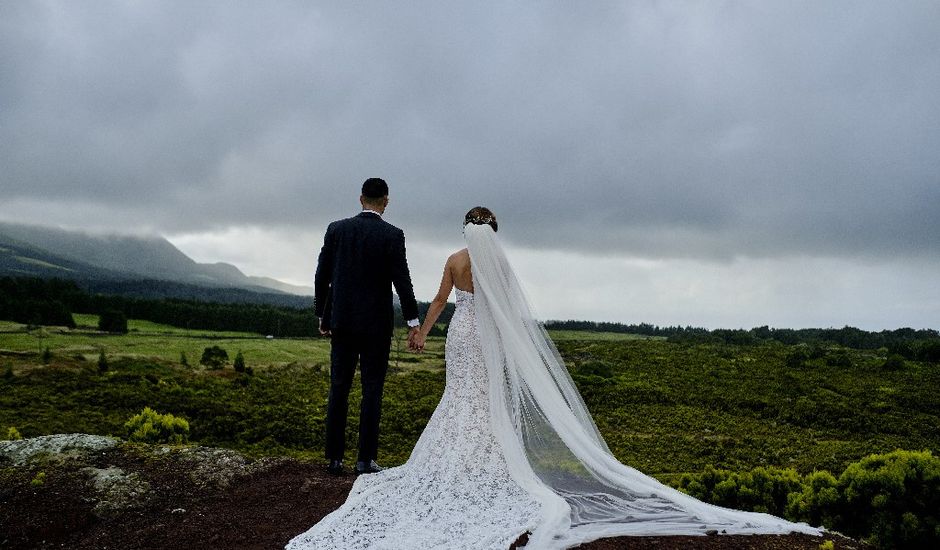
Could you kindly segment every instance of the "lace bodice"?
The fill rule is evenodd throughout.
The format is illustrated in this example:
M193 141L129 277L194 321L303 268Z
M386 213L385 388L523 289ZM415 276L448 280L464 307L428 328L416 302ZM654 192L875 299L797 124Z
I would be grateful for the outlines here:
M456 309L449 326L445 348L446 382L443 396L406 463L374 474L360 476L354 484L347 500L342 506L288 544L287 549L408 549L462 548L504 550L522 534L535 527L539 513L540 504L513 481L509 473L504 456L491 430L488 410L487 379L474 312L472 293L456 289Z

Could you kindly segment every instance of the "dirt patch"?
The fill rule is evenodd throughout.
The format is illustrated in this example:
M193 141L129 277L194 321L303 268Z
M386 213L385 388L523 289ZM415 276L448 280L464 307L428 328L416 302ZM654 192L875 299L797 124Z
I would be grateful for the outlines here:
M115 447L90 450L84 455L70 455L69 460L52 460L44 456L25 465L13 466L8 462L0 471L0 548L21 549L71 548L76 550L139 549L278 549L342 504L350 489L354 478L329 476L322 465L287 459L251 460L231 451L201 448L180 448L119 445ZM740 536L720 535L697 537L626 537L596 541L579 548L597 550L630 549L796 549L817 550L824 538L801 535L775 536ZM829 535L836 548L865 548L856 541ZM113 497L115 493L137 496L126 507L116 506L122 497Z

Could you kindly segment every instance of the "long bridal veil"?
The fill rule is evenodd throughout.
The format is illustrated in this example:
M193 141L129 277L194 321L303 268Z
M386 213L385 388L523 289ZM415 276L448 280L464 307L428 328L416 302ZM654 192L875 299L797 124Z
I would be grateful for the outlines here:
M655 535L704 534L709 528L731 533L787 533L793 531L820 535L821 530L802 523L792 523L771 515L727 509L704 503L663 484L618 461L606 445L549 336L535 316L491 226L467 224L464 231L472 266L475 311L488 377L492 428L504 451L513 478L541 503L541 522L529 537L528 549L561 549L599 538L624 535Z

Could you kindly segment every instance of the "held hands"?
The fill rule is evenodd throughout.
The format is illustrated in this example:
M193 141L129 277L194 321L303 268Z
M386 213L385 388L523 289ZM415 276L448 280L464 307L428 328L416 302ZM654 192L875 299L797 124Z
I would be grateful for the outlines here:
M414 327L409 331L408 338L408 349L413 352L417 353L421 353L425 346L425 336L423 335L418 327Z
M322 318L319 322L319 331L322 337L323 336L327 336L327 337L331 336L331 332L329 329L324 327L324 324Z

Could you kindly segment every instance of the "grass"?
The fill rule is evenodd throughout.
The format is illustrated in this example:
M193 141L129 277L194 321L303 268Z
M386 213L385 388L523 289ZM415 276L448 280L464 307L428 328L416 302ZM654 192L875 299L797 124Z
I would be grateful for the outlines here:
M774 342L753 346L680 344L649 340L617 342L558 342L561 353L570 364L581 391L612 450L621 460L651 472L699 471L708 466L739 471L761 465L793 467L805 473L816 468L837 471L866 454L900 449L940 449L940 397L934 389L940 385L940 365L910 362L904 370L892 371L881 369L884 358L876 352L832 349L831 353L847 352L852 360L852 367L829 366L823 357L796 369L786 368L785 359L792 347ZM613 375L608 378L578 375L578 365L600 360L612 366Z
M197 364L205 348L217 345L228 351L232 358L239 349L243 354L247 364L264 367L291 364L312 366L329 364L330 346L327 338L268 338L264 335L254 333L189 330L142 320L128 320L129 333L125 335L106 334L97 331L98 315L73 314L77 327L71 330L64 327L44 327L40 330L28 331L26 325L0 320L0 349L17 352L38 351L48 347L54 355L95 361L102 350L110 358L154 359L169 362L179 362L182 353L191 365ZM403 330L398 332L392 350L391 364L402 371L443 369L443 338L430 338L424 354L408 353Z
M784 361L793 348L773 341L754 346L683 344L619 334L560 331L551 333L609 447L622 462L661 477L713 467L740 471L759 466L793 467L804 473L817 469L837 471L869 454L897 449L940 451L940 364L910 362L901 370L882 370L883 355L876 351L830 349L827 354L847 353L853 366L831 366L824 356L792 369ZM318 338L268 339L258 334L191 331L132 319L129 335L106 335L96 332L97 317L78 315L76 330L45 327L43 339L14 323L0 322L0 372L10 371L0 379L0 431L15 425L25 437L57 432L122 433L124 420L146 406L189 419L194 442L239 449L251 453L320 457L329 377L329 341ZM432 338L424 355L393 350L382 415L382 460L389 464L403 463L440 399L445 384L443 338ZM214 344L227 350L231 360L240 349L255 376L239 375L230 366L218 372L197 366L203 349ZM355 447L358 412L351 407L348 440ZM108 356L109 370L103 373L96 368L99 349ZM53 356L48 366L41 363L38 350L48 346ZM180 353L186 353L191 367L179 364ZM350 403L359 403L356 385ZM397 334L402 349L404 333Z

